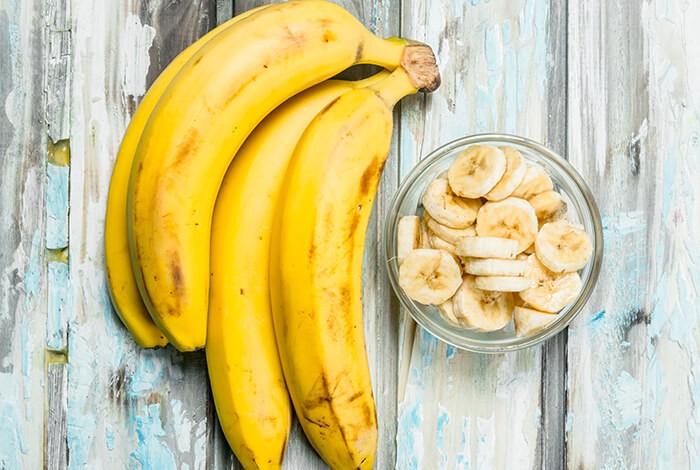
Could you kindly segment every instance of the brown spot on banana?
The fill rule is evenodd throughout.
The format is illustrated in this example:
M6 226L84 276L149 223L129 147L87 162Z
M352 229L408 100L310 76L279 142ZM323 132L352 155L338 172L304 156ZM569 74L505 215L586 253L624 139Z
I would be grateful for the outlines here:
M360 41L357 47L357 49L355 59L356 62L360 62L363 56L364 52L364 48L365 44L363 39L362 41Z
M182 162L187 160L189 156L195 153L199 147L201 136L199 130L191 127L178 147L174 163L175 167L179 166ZM142 168L142 162L139 166L139 173Z

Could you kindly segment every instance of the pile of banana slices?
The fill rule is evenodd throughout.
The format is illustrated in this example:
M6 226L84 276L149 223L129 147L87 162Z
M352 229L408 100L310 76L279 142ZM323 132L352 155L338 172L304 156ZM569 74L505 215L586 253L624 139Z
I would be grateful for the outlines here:
M513 318L516 336L527 336L545 328L557 318L556 314L578 297L583 285L578 272L588 263L593 251L591 239L583 227L566 219L567 203L556 190L546 170L538 165L528 163L516 148L474 145L459 153L445 174L430 182L422 197L423 214L402 217L398 224L397 255L399 266L399 285L412 300L427 305L435 305L445 321L455 326L485 332L500 330L508 325Z

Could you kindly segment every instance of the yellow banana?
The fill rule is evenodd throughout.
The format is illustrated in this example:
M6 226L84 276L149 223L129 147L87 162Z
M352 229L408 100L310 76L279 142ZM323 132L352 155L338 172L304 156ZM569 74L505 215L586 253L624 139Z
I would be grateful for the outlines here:
M357 63L372 63L392 69L399 64L407 45L401 40L383 40L373 35L341 7L323 0L303 0L274 4L227 29L213 39L188 61L153 111L138 147L132 169L128 199L128 224L132 263L140 292L151 315L172 344L182 352L197 349L205 345L210 272L209 265L211 218L219 187L230 162L248 134L271 111L291 96Z
M240 149L226 174L217 199L212 222L210 299L206 351L211 387L220 423L228 442L245 469L273 469L281 467L291 422L291 407L280 364L272 321L269 290L269 257L271 230L275 209L285 172L295 146L307 125L326 105L346 91L375 83L389 73L382 72L360 82L330 80L319 84L299 94L276 109L259 124Z
M279 200L271 245L270 284L274 325L280 357L287 385L296 413L309 441L332 469L371 469L376 449L377 423L363 332L361 273L366 229L381 172L390 147L392 127L392 108L399 99L420 89L431 91L439 85L439 77L432 52L425 46L378 85L345 93L320 113L308 127L299 141L285 178Z
M134 154L149 116L167 87L182 67L200 48L225 29L265 7L263 6L249 11L235 17L211 31L179 54L160 75L147 92L133 116L123 138L113 169L108 198L105 222L105 257L110 295L117 313L138 344L144 348L163 347L169 342L153 321L142 300L133 274L127 234L126 206L128 185Z

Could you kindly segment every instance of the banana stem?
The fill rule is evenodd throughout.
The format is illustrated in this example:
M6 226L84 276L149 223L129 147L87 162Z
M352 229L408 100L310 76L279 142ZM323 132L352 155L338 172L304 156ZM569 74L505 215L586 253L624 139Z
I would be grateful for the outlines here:
M392 107L402 98L417 91L426 92L432 92L440 86L440 75L433 52L429 46L421 44L407 46L400 66L391 73L388 77L376 84L371 86L388 106Z

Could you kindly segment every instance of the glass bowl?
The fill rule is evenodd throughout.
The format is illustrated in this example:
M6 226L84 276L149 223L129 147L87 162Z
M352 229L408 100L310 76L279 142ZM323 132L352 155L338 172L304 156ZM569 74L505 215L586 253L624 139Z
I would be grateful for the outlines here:
M484 353L499 353L523 349L541 343L564 329L581 310L593 291L600 271L603 251L603 241L602 226L598 209L590 190L578 172L562 157L540 144L526 138L502 134L481 134L458 139L435 150L422 160L401 183L389 209L387 221L383 236L383 248L389 276L394 292L415 321L431 334L448 344L461 349ZM593 254L587 265L581 270L582 289L577 299L559 312L557 319L544 329L528 336L516 337L512 319L504 329L492 332L480 332L454 326L442 319L436 307L416 303L406 295L398 283L398 263L396 257L396 246L398 222L401 216L419 214L423 211L420 200L428 184L448 169L450 165L459 153L468 147L476 144L515 147L529 163L538 163L547 170L554 184L554 189L560 192L568 206L567 218L584 226L593 243Z

